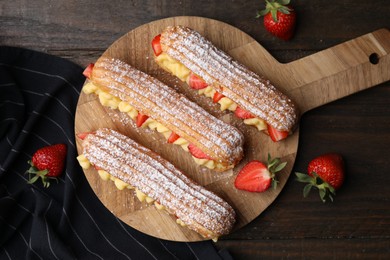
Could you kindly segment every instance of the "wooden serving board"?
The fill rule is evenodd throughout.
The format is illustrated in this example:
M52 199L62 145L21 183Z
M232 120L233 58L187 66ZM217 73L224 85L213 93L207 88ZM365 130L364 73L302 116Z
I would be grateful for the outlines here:
M162 70L155 64L150 43L154 36L160 33L168 25L185 25L197 30L216 45L255 72L264 75L280 89L290 96L299 106L302 113L316 107L380 83L390 80L390 34L388 30L383 29L287 64L282 64L275 60L264 48L248 35L230 25L214 20L197 17L174 17L153 22L139 27L129 32L112 44L103 55L120 59L157 78L178 91L186 94L191 100L195 101L215 116L234 125L244 133L246 139L245 146L245 157L234 169L223 173L216 173L195 164L190 155L175 145L167 144L165 138L153 131L137 127L129 117L117 111L101 106L95 95L80 94L75 121L75 133L95 130L101 127L113 128L129 136L138 142L160 154L197 182L216 193L230 203L237 213L237 220L235 230L249 223L266 209L276 198L285 184L292 170L298 146L299 128L286 140L274 144L269 138L252 127L245 125L230 113L219 111L219 106L211 103L207 98L199 95L175 78ZM139 201L131 190L118 190L113 183L101 180L94 169L84 170L87 179L95 193L102 202L113 214L132 227L151 236L173 241L197 241L204 240L201 236L185 227L176 224L175 219L166 213ZM277 189L270 189L263 193L251 193L234 189L234 179L239 170L250 160L266 161L268 153L288 162L287 167L278 174L279 185ZM81 153L81 141L77 140L78 153Z

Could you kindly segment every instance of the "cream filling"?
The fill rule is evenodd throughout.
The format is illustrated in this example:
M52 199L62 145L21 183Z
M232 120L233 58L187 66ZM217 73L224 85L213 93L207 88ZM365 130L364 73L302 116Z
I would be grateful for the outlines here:
M172 58L167 54L163 52L159 56L155 57L156 62L164 69L188 84L191 71L180 62ZM238 105L234 101L226 97L222 97L218 102L222 111L229 110L234 112ZM267 129L267 125L265 121L259 118L255 117L256 118L246 119L243 120L244 124L250 125L254 126L260 131ZM198 93L206 96L212 99L216 91L213 87L207 86L206 88L198 90Z
M105 181L109 181L109 180L113 181L115 185L118 190L130 189L135 191L135 194L137 198L140 202L144 202L144 201L149 204L154 204L155 207L159 210L165 210L169 213L165 206L162 205L138 189L123 181L113 176L106 171L104 170L97 170L98 173L101 179ZM82 154L76 157L80 165L83 169L89 169L92 165L88 159ZM181 219L177 218L176 223L183 227L188 226ZM212 238L213 242L217 242L218 238L219 237Z
M134 189L136 197L137 197L140 202L144 202L144 201L150 204L154 203L157 208L160 209L164 209L165 207L156 202L154 199L148 196L138 189L123 181L113 176L106 171L104 170L97 170L98 174L102 180L107 181L111 180L112 181L113 181L115 185L118 190L130 189ZM82 154L76 157L80 165L83 169L89 169L92 165L86 157Z
M93 93L97 95L100 103L104 106L110 107L112 109L117 109L122 112L127 114L134 120L136 120L138 113L138 111L128 103L102 90L91 82L87 82L82 89L84 93L89 94ZM147 127L160 133L161 133L167 140L173 131L170 130L162 124L153 119L149 117L144 123L141 127ZM198 165L204 166L210 169L221 169L225 168L222 164L215 161L216 160L201 159L191 156ZM173 144L181 146L184 150L188 152L188 147L189 143L185 138L179 137Z

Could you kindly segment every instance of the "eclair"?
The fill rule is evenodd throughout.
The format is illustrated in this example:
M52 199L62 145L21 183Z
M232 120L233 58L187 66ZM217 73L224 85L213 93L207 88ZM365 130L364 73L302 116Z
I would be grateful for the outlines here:
M93 166L104 180L112 180L119 189L134 189L136 195L140 200L153 204L159 209L164 209L175 217L178 224L185 226L197 232L205 238L215 240L220 236L228 234L233 228L235 221L235 211L227 202L212 192L197 184L185 175L172 164L154 152L142 146L123 134L108 128L102 128L90 133L79 133L78 135L82 140L82 152L77 158L82 168L87 169Z
M97 94L101 104L128 114L131 118L135 120L138 127L147 127L163 134L169 143L180 145L183 149L190 152L196 163L219 172L232 168L243 158L243 135L238 129L212 116L199 106L160 81L118 59L102 57L93 65L88 66L84 72L89 81L83 86L83 91L88 94L93 93Z
M187 83L190 87L211 98L215 103L219 103L221 110L227 110L234 111L235 115L244 120L244 124L256 126L258 130L269 134L273 141L282 140L292 133L297 124L298 118L298 110L293 101L280 91L268 80L256 74L213 45L210 41L194 30L184 26L168 26L161 34L154 37L152 45L156 61L159 66Z

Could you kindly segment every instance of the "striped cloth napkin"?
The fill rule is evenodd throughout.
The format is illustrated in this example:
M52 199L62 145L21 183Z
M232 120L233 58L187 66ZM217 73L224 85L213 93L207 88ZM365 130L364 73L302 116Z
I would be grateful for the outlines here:
M191 243L183 243L161 240L142 233L128 226L109 212L101 203L93 192L76 160L76 150L74 134L74 118L77 102L84 79L82 75L82 68L66 60L34 51L12 47L0 47L0 259L170 259L232 259L226 249L218 252L211 241ZM25 173L29 166L27 162L35 151L41 147L58 143L66 143L68 149L65 170L57 183L52 183L49 188L43 188L41 181L34 184L27 184L28 177Z

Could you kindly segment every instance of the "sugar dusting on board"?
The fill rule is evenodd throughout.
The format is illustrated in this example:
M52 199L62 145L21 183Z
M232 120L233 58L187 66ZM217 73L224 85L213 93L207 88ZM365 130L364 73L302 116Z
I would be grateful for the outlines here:
M118 122L124 126L127 127L127 126L131 126L135 128L136 126L134 120L131 119L131 117L124 113L118 113L117 111L113 111L113 110L108 108L107 110L108 114L113 122Z

